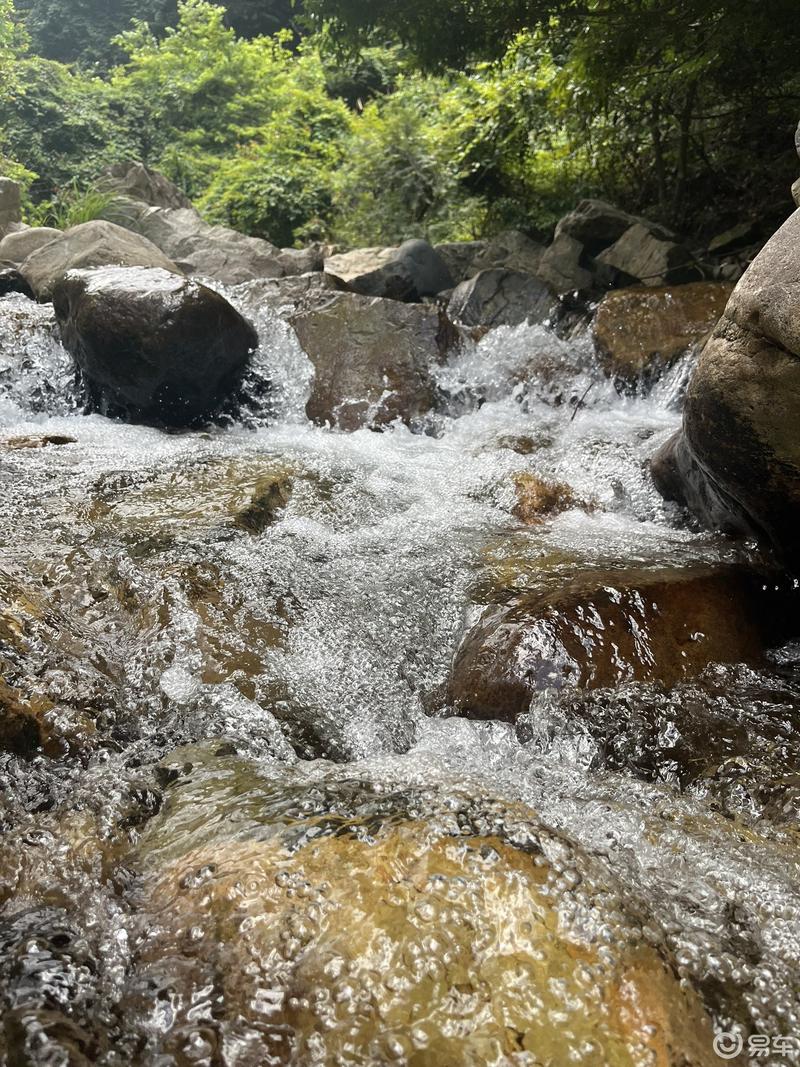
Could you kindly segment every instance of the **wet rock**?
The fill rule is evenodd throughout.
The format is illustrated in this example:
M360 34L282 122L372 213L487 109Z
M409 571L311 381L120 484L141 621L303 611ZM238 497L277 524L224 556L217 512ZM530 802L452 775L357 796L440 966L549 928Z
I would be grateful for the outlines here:
M429 412L436 396L430 369L441 360L454 338L453 329L437 309L427 306L415 306L348 293L337 293L312 311L298 313L291 321L302 347L314 365L315 375L307 412L312 421L350 431L363 426L379 427L398 419L408 422Z
M10 438L0 441L0 447L12 451L44 448L50 446L63 446L69 444L76 443L76 438L66 435L47 434L38 436L23 436Z
M19 268L40 301L51 301L56 286L69 270L111 266L157 268L177 274L179 269L150 241L110 222L92 221L73 227L30 254Z
M255 315L265 307L273 309L279 314L287 317L301 309L305 310L326 299L330 293L345 290L344 282L324 272L320 271L290 277L257 279L237 287L235 294L245 313Z
M0 297L13 293L19 293L34 300L34 295L33 291L25 279L19 271L13 268L0 268Z
M8 234L0 241L0 263L9 263L19 266L34 252L55 240L60 240L63 236L63 231L49 227L32 227L22 231Z
M95 408L134 420L152 421L170 426L184 426L215 413L237 386L258 339L253 327L219 295L210 289L164 270L122 267L69 272L54 290L54 305L64 345L76 360Z
M687 248L638 221L633 225L610 247L600 253L596 258L597 264L613 269L625 278L639 281L648 286L662 286L700 280L702 276L702 271Z
M568 292L590 288L593 284L594 278L592 272L584 266L584 249L582 244L567 233L560 233L542 256L537 272L538 277L560 295Z
M421 240L410 240L395 248L361 249L328 257L324 263L324 270L344 282L350 291L363 295L412 302L418 301L427 296L433 296L454 286L453 279L445 263L429 243Z
M176 760L186 776L173 784L164 814L151 823L141 845L146 874L141 900L144 911L135 972L128 978L121 1005L127 1023L147 1034L149 1056L177 1056L189 1033L201 1035L210 1050L233 1043L242 1063L283 1062L402 1062L421 1065L519 1062L567 1063L576 1047L591 1051L595 1062L624 1066L650 1062L669 1067L698 1067L714 1063L711 1023L698 996L681 985L655 948L635 943L634 924L618 911L604 947L566 919L570 886L579 881L586 932L606 923L608 907L585 859L541 827L529 809L451 795L446 803L422 792L375 791L359 782L303 790L251 779L242 764L222 758L217 791L235 782L246 801L236 812L237 838L222 835L223 814L210 803L214 787L189 752ZM153 991L169 985L170 1025L148 1029ZM214 987L215 1001L202 1003L200 990ZM200 802L194 813L187 803L193 794ZM202 793L191 780L204 780Z
M650 573L619 572L573 579L555 590L517 595L508 603L489 607L465 638L455 658L449 685L449 702L468 718L514 721L527 710L534 694L545 689L613 687L629 681L657 682L668 687L701 671L711 662L763 662L765 635L771 625L769 599L747 576L734 572L705 572L688 569Z
M288 503L292 492L292 482L290 478L279 475L269 475L258 480L251 499L248 505L236 514L235 524L250 533L255 534L261 533L276 521L277 516L282 512Z
M795 212L764 248L735 289L724 314L700 359L687 391L682 436L671 440L653 460L652 472L662 494L685 505L706 525L757 537L773 545L791 569L800 570L800 434L800 331L797 326L800 308L800 211Z
M0 177L0 237L12 231L21 220L21 185L8 177Z
M463 282L454 290L447 309L449 318L465 325L492 328L500 326L516 326L525 322L536 324L544 322L555 313L557 302L549 288L532 275L512 270L495 269L482 271L470 280Z
M721 282L698 282L682 286L655 288L629 288L607 293L600 302L594 322L593 331L597 350L608 373L627 383L652 379L681 356L706 341L721 315L734 286Z
M122 196L131 198L152 206L176 209L193 207L191 202L179 188L160 173L150 169L139 162L124 161L110 167L102 182L103 187Z
M513 512L516 518L525 525L537 525L546 519L571 509L579 505L570 487L564 484L548 482L531 473L519 473L514 478L516 501Z

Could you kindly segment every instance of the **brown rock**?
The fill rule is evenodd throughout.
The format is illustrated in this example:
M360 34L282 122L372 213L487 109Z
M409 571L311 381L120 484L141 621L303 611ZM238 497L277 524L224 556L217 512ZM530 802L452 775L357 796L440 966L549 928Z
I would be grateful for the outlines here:
M720 282L697 282L681 286L652 288L628 288L606 293L599 305L593 328L596 347L608 373L629 382L643 378L650 378L695 346L701 345L710 334L722 314L733 289L732 284Z
M759 584L736 572L680 570L651 573L636 571L585 576L556 591L517 595L510 603L488 608L477 625L467 634L455 658L449 685L449 702L470 718L514 720L528 709L532 696L541 689L570 687L595 688L616 686L625 681L655 682L669 686L704 669L711 662L762 662L769 619Z
M547 482L532 473L519 473L514 478L517 500L512 513L525 525L536 525L542 522L545 518L557 515L578 505L571 488L565 484Z

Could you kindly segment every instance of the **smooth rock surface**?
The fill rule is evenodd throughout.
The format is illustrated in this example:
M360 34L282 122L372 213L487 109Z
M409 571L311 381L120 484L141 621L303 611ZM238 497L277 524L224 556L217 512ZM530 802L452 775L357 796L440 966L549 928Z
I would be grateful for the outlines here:
M237 386L251 353L259 343L254 329L222 296L203 286L162 269L106 268L69 272L54 290L54 305L64 345L71 352L82 375L94 407L104 413L119 414L132 421L149 421L172 426L185 426L215 413Z
M144 237L134 234L122 227L106 221L96 220L69 229L28 256L19 268L40 301L51 301L56 286L68 271L110 266L158 268L178 275L178 267L157 247Z
M732 284L721 282L698 282L682 286L650 288L627 288L607 293L599 304L593 326L593 332L597 350L609 374L628 382L652 378L682 355L705 341L722 315L733 288Z
M583 265L584 249L582 244L567 233L560 233L543 254L537 269L537 276L560 295L571 291L582 290L591 287L594 281L594 274Z
M0 263L9 263L18 266L22 264L29 255L55 240L60 240L63 236L63 231L49 227L31 227L24 230L7 234L0 242Z
M367 297L350 293L334 293L323 303L308 312L300 312L291 321L302 347L314 365L315 373L311 396L306 408L309 418L318 423L328 423L342 430L354 430L362 426L380 427L398 419L409 422L429 411L433 406L435 395L431 369L442 357L452 339L452 327L435 307L406 305L398 301Z
M664 495L688 506L705 524L756 537L772 544L791 569L800 571L800 311L800 214L797 210L762 250L733 292L725 312L705 349L689 384L684 412L682 438L671 440L654 459L652 468L656 483Z
M350 291L363 295L412 302L418 301L427 296L433 296L454 286L453 279L444 261L427 241L410 240L395 248L360 249L326 258L323 270L343 281Z
M678 284L700 279L702 274L689 250L674 241L654 232L643 223L638 222L633 225L610 247L601 252L597 257L597 263L613 269L627 278L637 280L648 286L663 286L671 283Z

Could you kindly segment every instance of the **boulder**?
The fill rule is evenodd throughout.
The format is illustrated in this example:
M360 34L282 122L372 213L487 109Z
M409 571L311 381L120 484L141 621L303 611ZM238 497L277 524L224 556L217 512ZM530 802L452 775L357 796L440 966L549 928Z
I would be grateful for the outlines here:
M579 242L590 255L595 255L605 248L615 243L633 225L638 222L644 222L604 201L595 199L584 199L575 208L560 220L556 228L555 237L568 236Z
M739 251L751 245L759 238L759 225L751 221L747 221L731 227L712 238L708 245L708 252L714 256L720 256Z
M800 177L793 183L791 191L793 199L796 206L800 208Z
M21 220L21 185L8 177L0 177L0 237L14 230Z
M360 249L326 258L323 270L344 282L349 290L358 294L410 302L418 301L427 296L433 296L454 286L453 279L444 261L427 241L410 240L396 248Z
M532 275L513 270L493 269L482 271L470 280L463 282L454 290L448 306L448 317L467 326L478 326L490 328L501 326L516 326L522 323L542 323L553 315L557 306L557 301L548 287Z
M326 301L310 311L298 313L291 321L301 346L313 364L315 372L311 395L306 410L312 421L351 431L363 426L378 427L399 419L409 422L427 413L433 406L435 395L432 367L439 362L453 339L453 328L438 310L431 306L412 306L391 300L367 297L350 293L333 293Z
M345 290L344 282L324 272L312 272L304 274L279 278L264 278L245 283L235 288L234 294L246 314L256 314L265 308L271 308L279 314L295 314L300 308L307 309L324 300L333 292Z
M191 201L176 185L159 173L150 169L138 162L124 161L112 166L102 180L103 186L112 192L152 206L167 208L191 208Z
M220 295L199 284L159 268L106 267L98 269L69 271L55 288L54 305L63 343L76 361L94 408L104 413L171 426L184 426L215 413L237 386L258 339L253 327Z
M789 568L800 572L800 339L800 213L796 211L761 251L733 292L723 316L703 352L688 387L681 435L669 442L654 459L651 470L662 494L687 506L706 525L761 538L772 544Z
M642 223L638 222L628 228L614 244L600 253L596 258L597 264L610 268L627 279L639 281L646 285L661 286L702 279L702 272L688 249Z
M62 238L63 231L49 227L31 227L24 230L7 234L0 242L0 263L7 263L19 266L33 253L51 242Z
M576 577L552 591L517 594L511 602L490 606L465 638L455 658L449 682L448 702L468 718L512 721L528 710L533 695L545 689L614 687L628 681L653 682L669 687L701 671L711 662L759 664L763 660L765 633L771 623L760 584L737 572L713 572L697 569L656 572L613 572Z
M487 250L488 245L487 241L465 241L461 242L449 242L438 244L434 246L436 252L447 268L455 286L470 277L476 272L473 268L473 264L478 257Z
M32 290L25 279L17 269L13 268L6 268L0 267L0 297L13 293L20 293L34 300L34 295Z
M627 383L651 379L685 353L703 343L708 337L722 314L733 288L732 284L721 282L699 282L675 287L627 288L607 293L599 303L593 327L596 347L607 373Z
M57 284L69 270L109 266L160 268L177 274L179 268L150 241L110 222L95 220L69 229L28 256L21 266L21 271L40 301L50 301Z
M480 271L495 268L502 268L536 274L545 251L545 247L520 231L510 230L502 233L491 239L485 247L477 253L472 262L469 275L471 276Z
M593 273L584 266L584 249L582 244L566 232L557 236L542 256L537 269L537 276L554 290L559 295L569 292L590 288L593 284L594 280Z

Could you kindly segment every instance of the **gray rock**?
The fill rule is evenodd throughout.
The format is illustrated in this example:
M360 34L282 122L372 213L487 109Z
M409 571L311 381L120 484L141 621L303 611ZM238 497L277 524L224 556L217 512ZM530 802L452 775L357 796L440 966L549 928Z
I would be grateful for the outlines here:
M800 207L800 177L793 183L791 191L793 199L797 207Z
M130 420L184 427L215 413L238 385L252 351L258 346L257 332L222 296L198 283L160 268L107 267L98 269L69 271L57 284L54 295L54 307L64 345L75 359L95 409Z
M711 255L724 255L744 248L751 244L757 235L757 225L751 221L738 224L717 235L709 241L708 250Z
M191 202L179 188L158 172L149 169L140 162L124 161L111 167L102 180L102 185L109 190L123 196L154 206L168 208L191 208Z
M330 257L324 261L325 272L341 279L352 292L364 295L413 302L428 296L433 296L453 286L453 279L445 263L429 243L421 240L410 240L396 248L374 249L360 249Z
M349 431L365 426L378 427L399 419L409 423L427 413L434 405L435 395L432 367L439 362L454 339L454 330L437 309L428 305L411 305L396 301L343 292L335 293L313 310L300 313L291 320L299 342L316 369L307 414L313 421Z
M159 248L146 239L110 222L96 220L71 228L30 255L22 264L20 270L41 302L50 300L56 285L69 270L104 266L155 267L178 274L178 268Z
M537 275L559 295L572 291L590 288L594 280L593 274L582 265L584 250L582 244L570 235L563 233L556 237L542 257L537 270Z
M617 242L596 257L597 263L609 267L623 275L625 279L637 280L646 285L660 286L702 279L702 273L688 249L673 241L659 236L642 223L636 223L627 230Z
M331 292L344 291L344 284L338 279L323 272L310 272L305 274L280 278L258 279L245 283L234 288L233 293L246 314L254 315L265 308L270 308L283 317L287 317L297 312L301 307L306 310L325 300Z
M21 231L7 234L0 242L0 262L12 263L18 265L24 262L29 255L53 241L60 239L63 235L63 231L48 227L32 227Z
M502 326L515 326L525 322L540 323L551 317L557 306L557 301L549 288L534 276L519 271L500 269L484 270L471 279L460 284L454 291L448 306L448 317L467 326L481 326L491 328Z
M593 199L586 199L578 203L575 209L562 218L557 226L555 237L569 236L585 247L590 255L595 255L600 251L614 243L635 223L643 221L601 200Z
M797 210L760 252L737 286L709 343L705 346L687 391L682 432L657 454L651 467L661 493L689 507L706 525L757 537L772 544L790 569L800 574L800 338L800 214Z
M472 267L475 260L485 252L488 246L487 241L465 241L461 242L448 242L435 245L435 250L446 266L453 280L454 285L458 285L463 281L474 275L477 271Z
M469 277L483 270L498 268L525 272L531 274L537 274L546 247L517 230L511 230L494 237L474 259L471 265Z
M0 177L0 237L13 230L16 224L21 222L21 186L15 181L6 177Z

